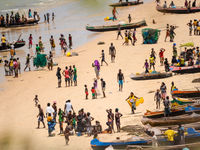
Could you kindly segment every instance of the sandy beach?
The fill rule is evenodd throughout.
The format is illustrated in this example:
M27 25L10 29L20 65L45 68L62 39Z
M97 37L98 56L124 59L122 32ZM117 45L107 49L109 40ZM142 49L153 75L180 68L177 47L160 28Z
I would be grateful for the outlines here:
M172 55L172 47L173 43L169 42L164 42L166 24L171 24L179 27L175 30L176 35L175 40L178 49L178 53L185 48L178 48L181 43L194 42L195 46L199 46L199 36L189 36L189 29L186 24L191 20L200 18L200 13L190 14L164 14L156 11L156 2L149 2L142 5L131 7L120 8L119 20L127 21L128 14L130 13L134 22L140 21L145 19L149 28L160 29L161 33L157 44L151 44L144 45L141 33L142 28L138 28L136 33L137 41L135 46L123 46L124 39L116 40L117 32L109 32L103 33L97 38L73 50L80 55L71 57L61 56L54 58L54 62L57 62L59 67L63 70L65 66L76 65L78 76L78 86L74 87L65 87L64 79L62 76L62 88L57 88L56 66L51 72L46 68L37 71L25 72L18 77L20 78L6 77L6 81L0 84L0 122L1 126L0 131L1 135L9 135L7 131L17 138L13 143L12 149L20 149L21 144L16 144L21 140L28 140L29 137L33 143L30 149L36 149L40 148L47 149L67 149L72 150L91 149L90 144L91 137L85 135L80 137L76 136L70 136L70 140L69 145L65 145L64 137L58 135L60 125L56 124L55 137L48 137L47 129L36 129L37 125L37 118L38 110L34 105L33 97L37 94L39 98L41 106L45 110L47 103L56 101L58 108L64 109L64 105L66 100L70 99L76 112L82 108L87 112L90 112L92 117L101 122L103 129L107 128L106 124L107 118L106 109L110 108L113 109L118 108L123 115L121 119L121 126L130 125L141 125L141 121L142 116L146 110L155 110L156 106L153 97L156 90L160 88L161 83L165 82L167 86L167 95L170 96L170 90L171 82L174 81L176 86L180 89L193 89L200 86L199 83L192 83L193 79L199 78L200 73L191 74L177 75L169 78L146 81L135 81L130 78L130 73L139 73L144 71L143 67L145 59L149 59L151 48L155 49L157 56L156 71L164 71L164 67L160 66L159 57L159 51L161 47L166 49L164 55L170 62ZM101 67L100 75L106 82L106 93L107 97L103 99L100 82L98 81L99 90L101 94L98 99L92 100L90 91L95 77L95 73L92 64L95 59L100 60L101 50L105 51L106 60L108 64ZM136 96L144 98L144 103L137 107L136 114L131 114L131 109L125 100L129 95L132 91ZM123 139L130 137L127 133L122 132L113 134L102 134L98 137L104 141L109 141L119 137ZM124 74L125 80L123 92L118 92L117 73L120 68ZM117 50L115 63L111 63L109 52L109 48L111 41ZM85 100L84 85L88 84L89 94L89 100ZM184 1L174 1L176 5L184 5ZM104 45L96 45L100 41L106 42ZM156 24L151 23L154 18Z

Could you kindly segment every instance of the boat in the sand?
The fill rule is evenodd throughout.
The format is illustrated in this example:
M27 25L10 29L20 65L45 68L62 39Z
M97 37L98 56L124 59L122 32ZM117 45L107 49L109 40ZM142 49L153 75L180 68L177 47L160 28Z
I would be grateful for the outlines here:
M142 21L134 23L120 24L112 25L96 26L91 26L87 25L86 28L86 30L97 32L101 32L112 31L118 30L119 26L121 30L127 29L131 29L140 27L145 26L147 25L145 20Z
M196 73L200 72L200 65L195 65L191 66L186 66L180 67L172 66L170 67L172 72L177 73L183 74L186 73Z
M19 48L25 46L26 42L22 40L19 40L17 41L13 44L14 48L14 49ZM10 49L11 48L11 44L9 42L5 47L1 46L0 47L0 51L5 51Z
M181 7L171 8L164 8L158 5L157 8L156 6L157 11L165 13L169 13L184 14L191 13L200 12L200 7L192 7L189 9L185 7Z
M122 2L110 4L109 6L116 7L129 6L136 5L143 4L143 1L132 1L130 2Z
M187 114L171 117L165 117L153 119L145 118L144 118L140 121L145 125L149 124L150 125L153 127L160 126L176 125L181 124L186 124L198 122L200 121L200 115L198 114L192 113L191 115Z
M186 98L200 98L200 90L190 91L185 91L175 90L171 92L171 94L173 97Z
M35 19L27 19L27 20L23 22L21 21L17 23L12 24L8 24L0 25L0 27L10 28L19 27L31 26L37 24L39 24L37 23L41 20Z
M145 74L146 73L137 74L133 75L135 74L131 74L130 78L134 80L145 80L158 79L167 78L172 76L172 73L170 72L157 72L153 73L149 73Z
M144 139L140 138L138 139L139 138L135 139L121 140L119 140L111 142L102 142L97 139L90 140L92 141L90 143L93 150L106 150L104 149L111 145L114 149L125 149L127 145L146 145L151 144L151 140L149 139Z

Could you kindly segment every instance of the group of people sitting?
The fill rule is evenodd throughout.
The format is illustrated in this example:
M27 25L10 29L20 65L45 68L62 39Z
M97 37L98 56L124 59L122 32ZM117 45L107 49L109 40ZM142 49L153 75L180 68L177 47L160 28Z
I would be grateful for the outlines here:
M40 19L39 15L35 10L32 17L32 14L31 9L29 9L28 14L28 19L24 14L20 15L19 12L17 12L14 14L13 10L10 15L9 15L7 12L5 16L3 15L0 16L0 26L3 26L1 27L5 26L18 24L27 22L29 18L30 19L33 18L34 20L38 20Z
M190 1L185 0L185 2L184 6L189 9L192 7L196 7L196 0L194 0L192 4L191 5L191 0L188 0ZM176 7L176 6L172 0L169 6L169 8L177 8ZM167 2L165 0L163 7L164 8L168 8L167 6ZM159 3L158 2L158 4L159 4Z

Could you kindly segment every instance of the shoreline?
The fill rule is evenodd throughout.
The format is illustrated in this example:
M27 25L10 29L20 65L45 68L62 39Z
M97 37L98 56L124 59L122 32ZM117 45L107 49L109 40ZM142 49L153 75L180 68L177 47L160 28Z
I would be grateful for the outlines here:
M91 114L96 120L100 121L104 130L106 127L105 123L107 118L105 110L109 107L113 109L118 108L123 115L121 119L121 126L137 124L141 125L140 120L146 109L155 110L155 104L153 99L154 93L150 93L150 91L155 91L163 81L167 83L167 93L170 95L169 91L171 82L175 81L176 86L180 89L186 87L191 88L199 84L197 83L191 83L192 80L199 77L200 73L181 75L177 75L170 78L147 81L134 81L128 77L130 74L144 71L143 66L144 60L149 58L150 51L152 47L156 50L157 55L156 70L164 70L164 67L160 67L158 55L159 49L163 47L166 49L165 57L171 60L172 50L172 43L164 42L165 31L161 31L161 34L158 43L153 45L146 45L142 44L141 30L142 28L138 28L136 36L138 40L135 46L122 46L123 40L116 40L117 33L115 31L102 33L99 37L75 49L75 51L79 53L79 56L68 57L62 56L54 59L54 62L58 62L58 66L64 69L65 65L69 66L75 64L78 70L78 86L76 87L64 88L64 78L62 77L62 89L57 89L57 79L55 75L57 66L53 71L47 71L49 70L27 72L18 78L0 85L0 89L5 87L5 91L0 91L1 102L0 111L3 115L0 118L0 122L3 130L10 127L15 132L19 132L30 135L36 143L42 141L44 142L40 145L47 149L73 149L78 150L82 148L87 149L91 149L89 143L92 138L84 136L80 137L74 136L70 136L70 142L68 146L64 145L64 136L56 136L52 138L47 138L47 130L45 129L36 130L37 122L36 116L39 111L34 106L33 99L36 93L39 95L39 99L43 109L45 110L47 102L57 101L58 107L63 109L64 104L67 99L71 99L73 105L77 114L78 109L84 108L86 112L91 112ZM176 31L177 35L175 39L177 45L192 40L198 46L199 40L195 36L189 37L188 34L188 28L186 25L190 18L195 17L197 14L183 15L176 20L176 15L157 13L155 9L156 3L151 2L131 8L122 8L121 11L120 18L123 18L127 20L127 13L132 12L133 22L145 18L148 24L147 28L156 28L165 27L167 23L173 22L179 26ZM107 97L103 99L102 95L96 100L91 100L91 92L89 96L89 100L84 100L84 84L87 84L89 91L95 76L94 70L91 66L92 62L100 57L102 49L105 49L106 59L109 64L110 65L101 67L100 75L107 83L106 91ZM144 103L139 106L136 111L138 114L132 115L129 107L125 100L126 99L132 90L138 97L144 97ZM118 135L121 139L125 139L129 136L124 132L114 134L104 134L100 135L100 139L106 141L115 139ZM124 74L125 80L124 88L123 92L118 92L117 73L120 68ZM117 51L116 63L110 63L110 57L108 53L108 49L112 41ZM100 41L104 41L106 45L96 45ZM153 18L158 23L153 26L152 20ZM59 130L57 124L56 126L56 134ZM101 93L100 84L98 84L100 92ZM141 12L140 9L147 10ZM13 109L9 109L12 105Z

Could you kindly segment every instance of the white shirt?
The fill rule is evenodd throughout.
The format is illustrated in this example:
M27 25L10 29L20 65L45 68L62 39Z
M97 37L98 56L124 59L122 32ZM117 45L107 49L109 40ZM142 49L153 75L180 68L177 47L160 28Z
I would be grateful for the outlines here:
M70 113L68 112L71 111L72 111L72 104L69 102L67 102L66 105L66 114Z
M47 116L49 113L50 113L53 118L54 109L50 106L49 105L46 109Z

